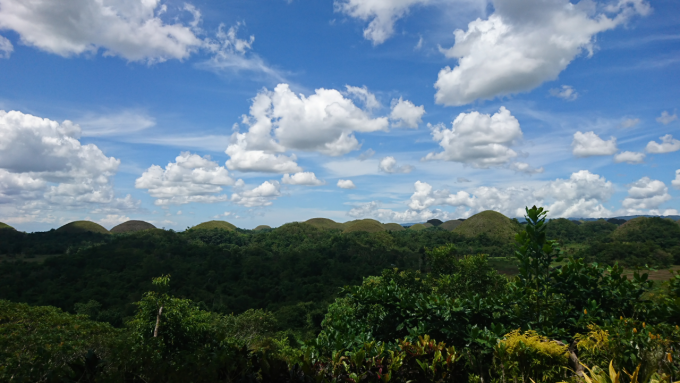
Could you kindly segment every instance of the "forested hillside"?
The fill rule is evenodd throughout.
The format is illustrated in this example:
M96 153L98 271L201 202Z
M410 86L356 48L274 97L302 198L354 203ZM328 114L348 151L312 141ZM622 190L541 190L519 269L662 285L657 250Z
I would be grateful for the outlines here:
M448 244L456 245L453 254L488 254L491 265L506 273L516 274L518 269L514 257L514 233L523 230L521 225L494 212L484 212L449 230L434 226L418 230L387 230L372 232L352 229L359 221L341 224L328 220L311 220L307 223L291 223L275 229L241 230L228 223L210 222L182 232L153 229L113 235L99 232L73 230L73 224L48 232L27 234L13 230L0 230L0 298L37 305L51 305L71 312L88 303L90 312L96 308L95 318L120 326L125 318L134 315L134 303L150 288L151 278L163 274L173 274L173 294L193 300L209 311L221 313L241 313L248 309L267 309L275 314L282 328L317 330L326 306L336 297L341 286L360 284L365 277L379 274L385 269L396 267L402 270L424 270L425 250ZM564 219L550 220L546 225L548 238L557 240L567 254L611 265L617 262L625 266L667 266L680 263L680 224L659 218L639 218L619 226L602 220L577 223Z
M173 294L192 299L206 309L222 313L240 313L253 307L274 311L284 327L307 327L307 315L312 313L317 327L324 309L343 286L360 284L364 277L380 274L383 269L395 267L416 270L422 266L425 249L451 243L457 244L460 254L486 253L495 256L512 256L513 245L483 236L470 238L449 231L433 228L421 231L343 232L339 230L326 230L302 223L292 223L273 230L243 231L212 229L192 229L185 232L150 230L115 236L91 233L67 237L58 232L28 234L0 231L0 245L5 261L0 264L0 298L40 305L51 305L73 312L76 306L93 300L101 305L96 318L121 326L124 317L133 315L135 308L131 303L140 299L142 293L150 288L151 278L162 274L173 274ZM30 256L45 249L66 254L48 258L43 262L31 262Z
M573 226L559 219L545 224L545 212L535 207L528 211L528 224L508 223L518 233L513 244L490 238L479 221L467 226L481 228L477 236L463 235L436 227L414 230L365 232L324 229L299 223L249 232L235 229L192 229L182 233L154 229L113 236L80 234L70 239L67 253L36 262L17 253L5 254L0 269L0 381L93 382L104 381L137 382L461 382L547 382L576 381L585 374L598 382L645 383L676 381L680 374L680 274L669 273L667 283L653 282L642 272L626 278L620 266L604 267L573 256L564 259L561 247L579 244L582 249L640 243L660 249L673 249L675 231L664 222L648 218L620 226L599 222ZM52 244L59 233L27 234L1 231L3 239L14 238L14 247L39 248L38 237ZM486 252L499 256L513 255L516 276L500 275ZM668 230L663 236L639 235L640 230ZM624 375L624 371L637 371L636 377Z

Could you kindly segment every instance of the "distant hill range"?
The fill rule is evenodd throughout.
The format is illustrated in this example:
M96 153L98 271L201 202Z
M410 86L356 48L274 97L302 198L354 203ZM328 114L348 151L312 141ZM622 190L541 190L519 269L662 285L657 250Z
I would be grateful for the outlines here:
M680 215L670 215L666 216L654 215L632 215L630 216L602 217L603 218L566 218L572 221L590 221L605 220L611 223L620 224L624 223L615 221L628 221L635 218L642 217L657 217L671 219L675 221L680 220ZM401 225L407 228L419 224L426 224L423 222L417 222L415 223L402 223ZM440 224L443 222L437 219L426 221L434 226L442 225ZM517 218L520 223L526 222L524 218L525 217ZM562 217L558 217L554 218L547 218L548 221L556 219L560 219ZM465 218L460 218L456 221L465 221ZM432 222L433 221L438 221L438 223Z
M622 219L627 221L636 218L641 217L645 217L649 218L652 217L669 218L673 220L680 220L680 215L658 216L660 215L634 215L630 216L622 216L603 218L569 218L570 220L593 221L601 219L607 220L612 219Z
M524 218L511 219L495 211L484 211L467 218L461 218L444 222L438 219L431 219L426 222L402 223L384 223L371 219L365 219L350 221L342 223L325 218L313 218L301 223L310 225L320 229L329 230L340 230L345 233L360 231L372 232L383 231L422 230L433 227L438 227L447 231L455 231L461 233L477 233L481 227L485 227L483 231L492 236L497 235L501 237L511 236L510 232L516 231L520 225L526 222ZM160 230L150 223L134 220L130 220L114 227L110 231L95 222L89 221L77 221L69 223L56 230L57 232L75 234L87 232L101 234L125 234L145 230ZM604 218L566 218L577 224L594 221L603 220L618 225L639 217L658 217L680 222L680 215L661 216L655 215L633 215ZM211 230L216 229L230 231L237 231L237 226L225 221L211 221L198 224L187 230ZM276 230L268 225L259 225L252 231L271 230ZM16 230L14 228L0 221L0 229ZM551 218L550 220L556 220L561 218ZM289 223L282 226L291 225Z

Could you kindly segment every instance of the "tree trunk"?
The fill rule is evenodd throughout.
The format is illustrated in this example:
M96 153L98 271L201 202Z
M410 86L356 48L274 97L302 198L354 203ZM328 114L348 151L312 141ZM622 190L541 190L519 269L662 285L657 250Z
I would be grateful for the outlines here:
M154 333L154 337L155 339L158 335L158 331L160 323L160 319L162 314L163 308L163 306L161 306L157 315L156 325L155 326Z
M584 376L584 368L577 356L575 350L576 352L576 342L574 342L568 347L569 355L569 362L570 366L573 370L577 376L582 377ZM567 345L558 340L553 340L558 344L562 346L566 346Z

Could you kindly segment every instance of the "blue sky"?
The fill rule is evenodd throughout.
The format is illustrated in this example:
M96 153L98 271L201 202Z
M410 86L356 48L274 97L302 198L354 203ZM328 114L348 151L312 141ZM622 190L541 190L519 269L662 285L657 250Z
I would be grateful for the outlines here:
M174 1L148 0L0 0L0 220L26 231L47 230L77 219L91 219L109 228L128 219L142 219L164 228L182 229L210 219L224 219L244 228L326 217L342 222L359 218L374 218L384 222L421 222L431 218L460 219L490 208L520 218L525 205L542 204L556 217L600 217L640 214L674 215L680 210L680 120L676 117L680 99L680 6L676 1L458 0L284 0Z

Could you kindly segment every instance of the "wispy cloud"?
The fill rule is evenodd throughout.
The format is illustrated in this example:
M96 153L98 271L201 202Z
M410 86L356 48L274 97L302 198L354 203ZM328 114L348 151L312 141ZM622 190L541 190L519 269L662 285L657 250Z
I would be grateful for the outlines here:
M117 113L105 114L87 114L81 118L75 121L83 128L82 135L87 137L104 136L120 136L138 132L152 127L156 125L156 120L143 111L135 110L125 110Z

